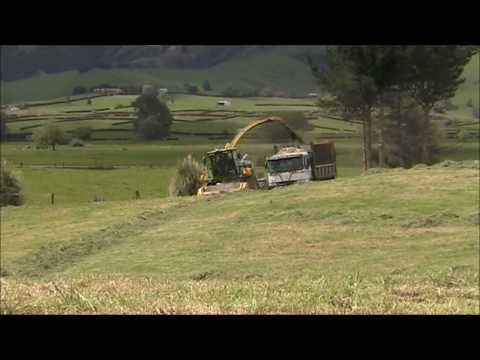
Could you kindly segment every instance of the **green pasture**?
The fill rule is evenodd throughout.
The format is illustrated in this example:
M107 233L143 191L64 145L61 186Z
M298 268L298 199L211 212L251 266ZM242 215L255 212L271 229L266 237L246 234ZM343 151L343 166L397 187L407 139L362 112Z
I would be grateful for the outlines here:
M478 314L479 229L478 222L479 164L469 164L387 171L325 182L317 182L266 191L250 191L208 198L150 199L62 204L60 198L58 206L42 205L2 208L2 313L145 313L300 313L345 314ZM116 186L122 182L108 181Z

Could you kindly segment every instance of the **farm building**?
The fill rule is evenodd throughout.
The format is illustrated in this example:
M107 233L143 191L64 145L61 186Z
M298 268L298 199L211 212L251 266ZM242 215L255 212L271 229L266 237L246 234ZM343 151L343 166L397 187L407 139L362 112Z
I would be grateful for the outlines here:
M166 88L160 88L159 90L158 88L158 93L161 95L167 94L168 93L168 89Z
M309 97L318 97L318 93L312 92L313 93L309 93L308 96Z
M217 106L230 106L231 104L231 102L227 100L220 100L217 102Z
M123 94L125 92L121 89L117 88L97 88L93 90L96 93L102 94L113 95Z

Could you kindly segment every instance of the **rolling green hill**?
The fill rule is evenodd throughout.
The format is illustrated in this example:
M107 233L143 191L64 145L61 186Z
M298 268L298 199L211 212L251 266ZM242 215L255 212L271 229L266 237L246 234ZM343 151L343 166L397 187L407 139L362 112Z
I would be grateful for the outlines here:
M105 202L80 205L7 207L2 209L2 313L464 313L479 314L478 272L479 268L478 161L460 164L444 163L433 167L368 173L363 176L262 191L229 194L210 198L192 198Z
M467 80L458 88L456 95L452 100L454 104L460 107L460 111L462 111L467 115L471 116L472 112L472 108L466 106L468 100L472 99L473 107L479 110L480 92L480 53L475 54L470 61L465 67L462 77L463 77Z
M54 98L70 95L74 87L80 85L90 88L103 83L107 83L118 86L127 85L140 85L148 83L179 91L184 91L183 85L186 81L201 88L204 80L209 80L213 89L213 93L219 94L230 86L238 87L259 88L267 87L273 90L282 91L293 96L304 96L315 89L316 85L307 65L285 54L279 53L269 53L247 56L233 59L207 69L175 69L164 67L145 69L113 69L109 70L97 69L82 73L71 71L54 74L45 74L26 79L8 82L2 81L2 103L5 104Z

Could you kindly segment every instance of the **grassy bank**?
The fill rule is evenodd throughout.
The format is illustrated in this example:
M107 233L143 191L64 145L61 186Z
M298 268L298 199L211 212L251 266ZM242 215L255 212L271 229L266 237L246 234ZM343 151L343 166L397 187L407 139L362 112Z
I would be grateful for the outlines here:
M182 313L229 312L398 313L478 313L479 215L478 211L479 165L472 162L464 168L454 165L390 171L272 190L230 194L209 199L193 198L110 202L58 207L34 206L2 209L2 269L4 273L4 310L10 312L95 312L134 313L177 312Z

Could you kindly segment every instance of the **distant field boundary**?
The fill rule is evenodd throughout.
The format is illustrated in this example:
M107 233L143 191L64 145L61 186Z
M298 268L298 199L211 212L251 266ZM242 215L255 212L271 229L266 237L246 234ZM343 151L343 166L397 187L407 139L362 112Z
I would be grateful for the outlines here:
M314 128L316 128L330 130L337 131L341 133L342 132L348 132L355 133L355 131L350 129L342 129L330 127L322 126L313 125Z
M30 103L26 102L25 104L28 108L42 106L59 104L66 103L70 103L84 100L94 98L102 97L107 96L111 96L107 94L99 94L101 95L94 94L96 95L91 95L83 97L72 99L70 101L64 100L49 101L43 102L38 102Z
M358 124L362 124L362 122L357 120L351 120L343 118L336 116L331 115L318 112L317 111L318 116L325 118L341 121ZM311 119L314 120L322 120L319 118L315 118L317 119Z
M289 106L308 107L318 107L318 105L312 104L291 104L287 103L283 104L276 104L262 103L258 103L260 104L255 104L255 106L286 106L291 107Z

